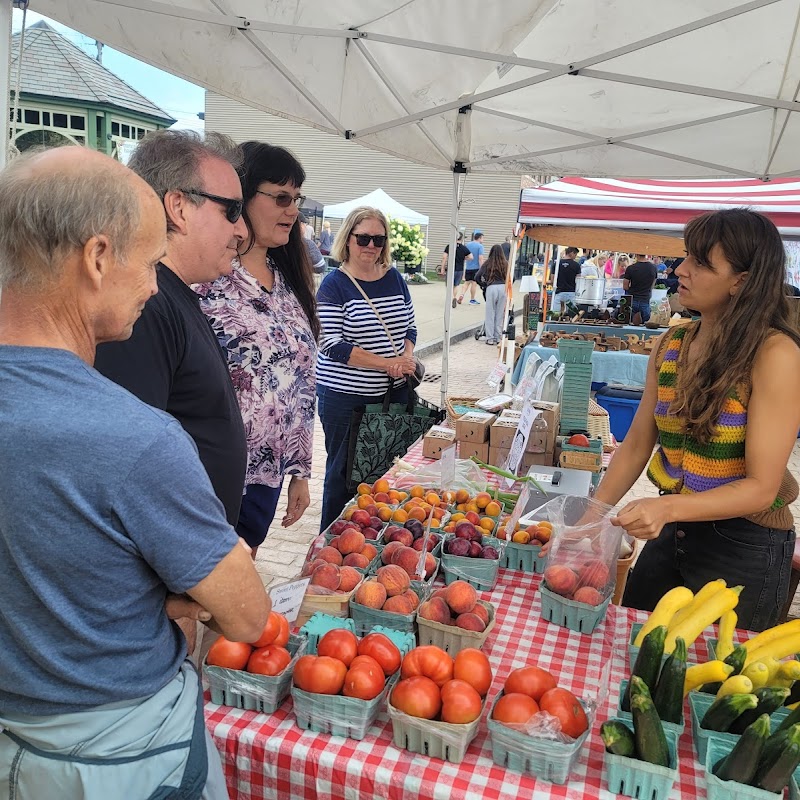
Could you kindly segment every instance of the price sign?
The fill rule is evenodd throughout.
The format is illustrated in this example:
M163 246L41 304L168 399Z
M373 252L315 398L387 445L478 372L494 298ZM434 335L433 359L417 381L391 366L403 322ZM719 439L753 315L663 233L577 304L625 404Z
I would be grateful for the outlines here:
M508 366L501 361L495 365L486 380L487 384L493 387L497 387L503 381L508 370Z
M272 602L272 610L284 615L289 622L293 623L297 618L305 594L310 581L310 576L281 584L270 588L268 593Z
M507 540L511 540L513 534L525 508L526 508L530 495L530 484L525 483L515 506L514 510L505 527Z
M451 489L455 481L456 444L453 445L442 451L440 460L441 468L442 489Z
M534 408L531 403L526 403L523 408L518 424L513 443L506 461L506 469L511 472L516 473L526 447L532 425L534 420L541 412ZM512 486L515 481L510 478L505 478L504 481L506 488Z

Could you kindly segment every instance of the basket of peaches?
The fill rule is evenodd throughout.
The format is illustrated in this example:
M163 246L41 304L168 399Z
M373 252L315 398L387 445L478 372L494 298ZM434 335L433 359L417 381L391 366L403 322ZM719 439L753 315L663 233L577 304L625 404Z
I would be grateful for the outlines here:
M518 520L511 526L511 516L505 516L499 522L496 538L507 541L501 562L502 567L529 573L542 574L547 566L547 555L541 555L542 546L549 541L553 532L553 525L547 520L535 521L523 527Z

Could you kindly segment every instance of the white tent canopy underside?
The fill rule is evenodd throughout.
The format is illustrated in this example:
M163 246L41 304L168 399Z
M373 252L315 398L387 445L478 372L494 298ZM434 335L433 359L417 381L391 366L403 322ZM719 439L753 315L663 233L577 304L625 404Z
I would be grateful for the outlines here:
M241 102L434 168L516 173L670 178L730 176L757 178L800 175L800 46L797 40L800 0L669 0L506 0L492 7L483 0L274 0L69 0L31 0L31 8L136 57Z
M391 218L400 219L412 225L428 225L429 217L413 210L396 201L382 189L379 188L359 198L337 204L326 205L323 210L323 217L331 219L344 219L350 212L359 207L366 206L376 208Z

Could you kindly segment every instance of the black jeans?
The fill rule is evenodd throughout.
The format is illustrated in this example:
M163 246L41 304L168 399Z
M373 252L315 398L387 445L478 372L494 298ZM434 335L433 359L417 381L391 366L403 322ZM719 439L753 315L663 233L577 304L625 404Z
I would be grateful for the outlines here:
M720 578L724 579L729 587L744 585L736 610L738 618L737 627L755 631L762 631L776 624L787 599L795 537L795 532L766 528L740 518L711 522L689 523L675 523L665 526L658 538L646 544L630 575L623 598L623 605L651 611L666 591L683 584L695 592L708 582Z

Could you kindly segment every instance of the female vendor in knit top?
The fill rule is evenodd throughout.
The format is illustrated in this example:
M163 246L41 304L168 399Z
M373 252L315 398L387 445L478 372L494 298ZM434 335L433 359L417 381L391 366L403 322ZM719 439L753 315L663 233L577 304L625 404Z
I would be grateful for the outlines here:
M687 257L677 270L681 303L700 316L700 321L669 329L661 338L649 362L645 391L631 427L596 492L595 498L615 506L632 486L648 462L647 475L661 491L661 497L635 500L621 508L615 521L634 537L647 541L629 579L622 604L650 611L668 590L682 584L696 591L709 581L722 577L729 586L743 585L737 609L738 627L759 631L776 624L787 599L795 533L790 505L798 496L798 484L786 468L800 424L800 336L793 325L784 292L785 256L780 234L768 218L743 208L707 213L687 223L684 236Z

